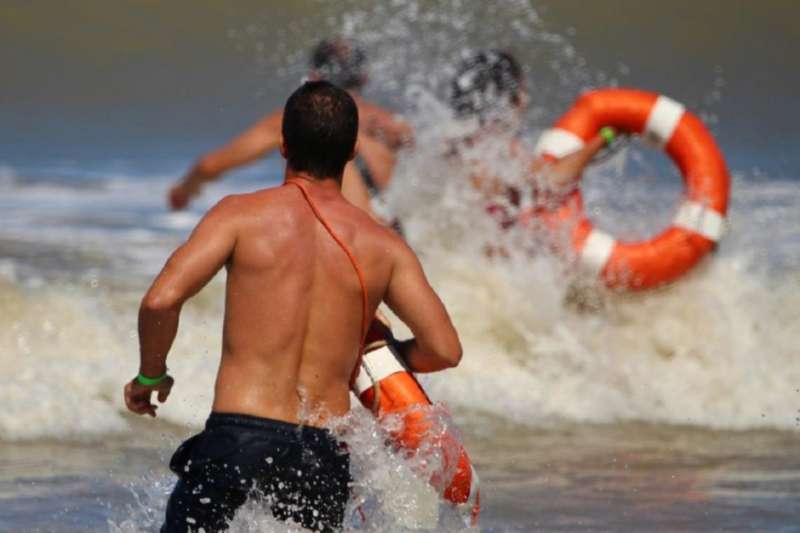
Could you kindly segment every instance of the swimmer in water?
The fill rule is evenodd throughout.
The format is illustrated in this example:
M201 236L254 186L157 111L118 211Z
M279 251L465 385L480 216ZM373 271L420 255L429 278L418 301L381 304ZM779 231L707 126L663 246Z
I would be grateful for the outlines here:
M341 37L321 41L312 51L310 80L327 80L347 90L358 106L360 118L359 137L359 153L354 162L348 163L345 169L342 191L346 199L374 216L370 200L384 190L390 181L395 163L397 150L411 142L411 128L393 113L362 98L359 93L368 81L365 52L354 42ZM183 209L202 189L205 184L217 179L226 172L265 156L278 148L283 111L277 110L263 118L228 143L200 157L185 176L170 189L168 201L172 209Z
M346 448L323 426L350 411L351 386L362 355L367 325L382 301L409 327L415 337L396 346L411 372L433 372L457 366L462 354L459 338L442 303L429 284L415 254L395 232L379 224L340 194L346 163L354 157L359 128L357 103L347 92L325 81L307 82L290 96L283 111L278 146L287 161L284 185L223 199L201 220L187 241L174 252L144 297L139 312L140 374L124 387L125 404L135 414L155 416L157 407L150 401L154 392L161 403L168 399L174 380L167 374L166 358L175 337L182 304L202 289L223 266L227 269L222 351L211 413L204 431L181 444L169 464L179 479L168 502L163 532L222 531L248 497L260 498L278 519L291 520L317 532L341 529L349 491L349 458Z
M466 158L471 168L471 184L484 195L487 211L504 230L519 222L524 200L519 182L525 183L535 198L534 205L551 206L576 189L582 173L598 152L613 140L614 131L605 127L602 135L598 135L579 150L553 163L535 157L526 150L519 138L523 116L530 101L521 66L510 53L498 50L488 50L475 53L465 58L459 65L450 90L450 104L457 118L473 124L469 134L453 143L451 155ZM488 140L494 141L498 139L506 139L502 158L519 163L523 175L514 185L504 182L485 166L479 149L472 159L469 152Z

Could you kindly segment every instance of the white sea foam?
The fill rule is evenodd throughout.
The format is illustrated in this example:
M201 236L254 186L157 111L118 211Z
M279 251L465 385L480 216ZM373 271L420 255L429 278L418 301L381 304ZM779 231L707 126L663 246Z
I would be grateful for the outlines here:
M594 294L588 310L558 277L547 277L548 270L529 265L493 265L482 270L444 259L429 272L453 314L467 352L463 365L446 376L433 376L425 382L435 396L471 409L484 410L526 424L542 424L553 418L598 422L635 420L739 429L758 427L796 428L800 399L800 365L797 360L798 316L800 309L800 286L796 279L786 278L776 284L781 295L777 297L770 284L743 270L734 259L720 259L708 264L680 283L665 290L638 295Z
M796 346L800 324L800 276L794 267L797 243L790 237L800 224L790 206L799 200L793 182L763 184L737 180L730 232L718 253L689 276L668 288L630 296L573 287L554 257L515 254L507 261L488 261L481 252L485 237L480 223L459 227L459 208L449 200L430 206L421 195L415 199L422 208L407 215L410 241L421 254L430 278L449 308L462 337L466 355L460 369L424 379L435 398L448 402L458 413L475 409L536 426L554 418L592 421L637 420L731 428L765 427L796 428L800 394L800 361ZM47 281L17 269L18 259L5 258L0 283L0 364L13 379L0 389L0 431L6 440L52 437L87 438L125 430L127 424L121 400L121 385L136 371L136 309L147 279L117 267L104 274L87 267L70 281ZM223 283L220 277L185 307L179 333L168 363L177 380L173 396L159 411L159 416L176 423L198 426L209 411L213 380L219 357ZM782 223L772 234L784 238L766 239L757 220L772 216L769 205L776 200ZM146 267L152 272L178 238L155 240ZM782 257L783 268L769 266L770 257ZM458 238L443 238L449 231Z

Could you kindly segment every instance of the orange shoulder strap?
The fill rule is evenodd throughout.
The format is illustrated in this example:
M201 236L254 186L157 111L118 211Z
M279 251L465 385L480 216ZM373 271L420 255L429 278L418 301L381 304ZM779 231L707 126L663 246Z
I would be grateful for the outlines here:
M362 296L362 323L358 359L351 378L351 386L353 385L358 374L364 352L366 335L369 327L370 321L368 313L369 305L367 288L363 272L353 253L349 248L339 237L319 210L309 193L305 185L298 180L293 179L286 181L298 188L316 217L334 240L347 255L356 273L360 284Z

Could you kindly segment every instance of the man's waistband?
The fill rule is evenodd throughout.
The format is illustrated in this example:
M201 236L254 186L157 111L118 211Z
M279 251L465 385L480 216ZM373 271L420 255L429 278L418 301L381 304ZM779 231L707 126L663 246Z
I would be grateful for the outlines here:
M322 439L337 440L328 429L302 425L293 423L250 415L234 413L226 413L212 412L206 422L205 428L209 429L226 426L233 426L241 428L255 429L284 434L290 436L299 437L303 439Z

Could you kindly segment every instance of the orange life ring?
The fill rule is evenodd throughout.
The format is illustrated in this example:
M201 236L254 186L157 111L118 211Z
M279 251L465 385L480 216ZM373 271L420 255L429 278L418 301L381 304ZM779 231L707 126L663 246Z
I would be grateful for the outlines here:
M674 281L687 272L716 245L722 234L729 200L730 178L723 156L710 133L698 118L679 103L663 95L631 89L602 89L583 94L571 109L556 122L553 128L543 133L534 151L535 155L553 160L563 157L579 149L604 126L642 135L646 142L664 150L679 168L685 184L685 194L670 227L651 239L639 242L621 242L593 226L584 213L580 191L576 191L560 206L545 214L545 220L572 221L571 240L582 266L610 287L634 290L646 289Z
M425 412L414 408L432 405L430 400L414 376L406 367L392 345L393 338L390 331L375 320L367 337L367 350L362 360L353 390L363 405L374 412L379 417L391 414L400 414L404 422L401 429L392 435L393 440L401 447L407 450L417 450L425 438L430 438L431 421ZM444 498L455 506L468 526L477 526L480 506L479 480L463 445L455 434L447 432L435 437L434 445L441 449L443 458L443 472L452 474L447 480L435 475L431 480L432 485L442 489Z

